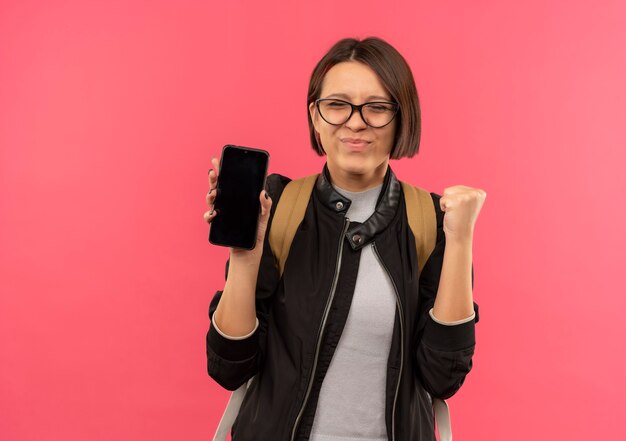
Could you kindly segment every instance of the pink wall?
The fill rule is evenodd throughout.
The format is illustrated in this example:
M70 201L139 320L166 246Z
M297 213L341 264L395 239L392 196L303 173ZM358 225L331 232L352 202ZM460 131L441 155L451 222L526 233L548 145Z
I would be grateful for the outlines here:
M203 213L210 157L226 143L265 147L272 153L270 169L294 177L320 170L322 162L308 147L305 99L308 77L319 56L339 37L379 35L402 51L414 70L423 110L423 142L418 157L392 164L399 177L439 193L447 186L462 184L484 188L489 193L474 235L475 298L481 307L475 367L451 405L456 440L569 440L624 439L626 303L624 281L626 210L624 206L626 147L626 3L619 1L334 2L50 1L3 0L0 6L0 438L4 440L207 440L215 427L228 396L206 375L204 345L209 299L223 281L224 250L208 245Z

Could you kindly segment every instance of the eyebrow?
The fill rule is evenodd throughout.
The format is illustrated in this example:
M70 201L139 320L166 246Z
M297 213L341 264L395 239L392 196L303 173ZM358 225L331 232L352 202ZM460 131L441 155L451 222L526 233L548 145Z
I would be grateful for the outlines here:
M388 102L391 102L391 98L386 97L377 95L371 95L367 97L366 96L366 101L373 100L371 99L384 101ZM334 93L329 95L328 94L328 98L334 97L344 99L349 101L351 97L344 93Z

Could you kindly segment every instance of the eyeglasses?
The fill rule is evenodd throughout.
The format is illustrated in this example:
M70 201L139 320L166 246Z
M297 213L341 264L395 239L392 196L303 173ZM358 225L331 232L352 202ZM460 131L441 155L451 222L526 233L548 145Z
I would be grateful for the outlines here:
M398 111L399 107L397 103L380 101L376 102L369 102L359 105L355 105L349 102L343 100L331 98L322 98L315 101L316 106L323 120L332 125L341 125L347 122L351 117L356 109L365 123L372 128L381 128L389 124L393 119Z

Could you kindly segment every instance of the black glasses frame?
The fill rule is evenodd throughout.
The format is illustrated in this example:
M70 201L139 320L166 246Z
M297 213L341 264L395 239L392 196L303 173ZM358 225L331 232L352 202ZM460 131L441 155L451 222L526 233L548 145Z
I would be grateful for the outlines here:
M380 128L384 127L392 122L396 115L399 109L399 105L395 102L379 101L367 102L360 105L355 105L347 101L339 99L333 98L320 98L315 100L315 104L318 111L323 120L329 124L337 126L342 125L349 121L353 114L355 110L358 110L360 116L364 123L368 126L374 128ZM362 108L367 105L371 105L372 104L381 104L392 105L394 109L393 115L389 121L385 124L381 126L375 126L368 123L364 117L362 112ZM332 123L325 118L324 117L322 112L320 109L320 101L335 101L347 104L352 107L349 115L346 120L341 123Z

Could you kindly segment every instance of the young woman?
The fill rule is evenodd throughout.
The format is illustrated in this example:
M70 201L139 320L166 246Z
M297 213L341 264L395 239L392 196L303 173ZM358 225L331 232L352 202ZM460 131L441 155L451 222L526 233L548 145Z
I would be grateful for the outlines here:
M344 39L336 43L314 68L307 98L312 148L327 160L316 182L303 219L293 239L283 274L279 272L267 239L276 204L290 179L279 175L268 175L266 192L262 192L257 246L251 251L231 249L225 286L215 294L209 309L211 323L207 336L208 374L223 387L233 391L253 377L231 433L234 441L263 440L368 441L399 440L435 441L432 398L449 398L460 388L473 363L477 309L472 297L473 279L472 254L473 227L486 196L483 190L460 185L446 188L442 195L430 193L437 217L436 246L418 274L415 238L408 224L402 186L389 167L389 160L413 156L418 152L420 133L420 110L414 80L406 61L392 46L378 38ZM206 204L213 206L219 163L214 158ZM209 223L217 214L212 210L204 214Z

